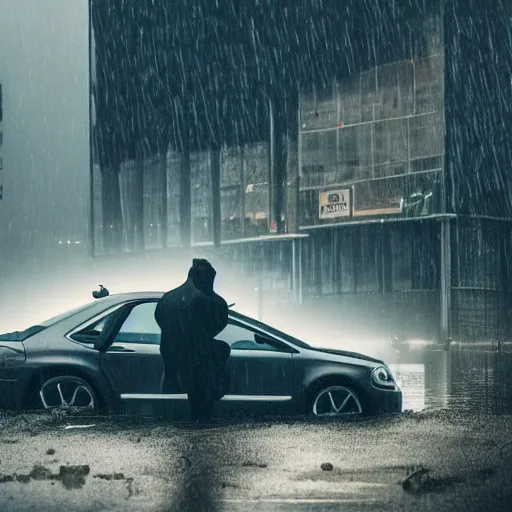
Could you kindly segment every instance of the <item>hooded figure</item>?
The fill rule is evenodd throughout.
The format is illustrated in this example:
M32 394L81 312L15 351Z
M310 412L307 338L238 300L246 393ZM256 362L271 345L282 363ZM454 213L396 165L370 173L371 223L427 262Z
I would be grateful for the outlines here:
M225 394L228 380L225 364L230 354L229 344L213 339L226 327L228 319L228 307L226 301L212 290L216 273L211 264L205 259L194 259L186 282L179 287L164 294L155 309L155 318L162 331L160 349L164 362L164 375L162 381L162 393L173 393L180 388L187 392L192 421L207 421L211 418L214 402Z

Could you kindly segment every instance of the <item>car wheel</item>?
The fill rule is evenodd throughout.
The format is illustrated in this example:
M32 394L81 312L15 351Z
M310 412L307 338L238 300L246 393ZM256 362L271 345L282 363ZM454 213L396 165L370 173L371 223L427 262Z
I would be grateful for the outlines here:
M78 377L72 376L58 376L45 381L42 385L39 391L39 396L43 407L48 410L57 409L61 409L76 413L80 413L95 412L98 408L98 400L96 394L90 385L84 380Z
M316 417L345 417L363 414L363 409L361 401L355 392L348 387L341 385L328 385L321 388L314 393L311 401L310 412Z

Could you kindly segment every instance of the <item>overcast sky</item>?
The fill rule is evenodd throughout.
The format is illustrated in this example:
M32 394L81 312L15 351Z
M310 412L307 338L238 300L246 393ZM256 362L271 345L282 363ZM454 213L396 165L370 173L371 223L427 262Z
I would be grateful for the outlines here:
M60 239L74 238L84 240L86 233L89 170L88 43L88 0L2 0L0 7L0 80L3 84L4 98L4 198L0 205L0 258L13 258L20 249L39 251L41 242L51 244ZM33 242L27 242L30 232L38 232Z

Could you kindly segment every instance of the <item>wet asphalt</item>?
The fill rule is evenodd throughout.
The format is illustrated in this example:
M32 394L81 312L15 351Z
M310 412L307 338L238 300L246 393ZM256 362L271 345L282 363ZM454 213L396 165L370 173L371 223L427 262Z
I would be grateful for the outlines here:
M382 418L332 421L279 418L217 420L208 425L195 425L185 422L170 422L154 418L116 417L73 417L53 414L0 415L0 511L225 511L366 510L421 511L509 511L512 505L512 416L477 416L443 410L433 410Z

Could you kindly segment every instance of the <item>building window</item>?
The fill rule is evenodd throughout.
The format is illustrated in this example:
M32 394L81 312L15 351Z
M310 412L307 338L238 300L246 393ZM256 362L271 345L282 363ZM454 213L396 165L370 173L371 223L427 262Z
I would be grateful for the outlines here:
M393 226L389 232L391 244L391 259L392 291L439 290L440 245L439 238L439 227L434 223L414 223L397 226Z
M244 189L245 217L244 232L246 237L257 236L264 234L268 234L269 228L268 224L269 208L269 187L268 183L269 175L269 164L268 143L253 143L244 147Z
M209 242L213 241L213 217L212 202L211 167L210 156L207 151L192 153L190 157L191 187L192 217L192 243Z

